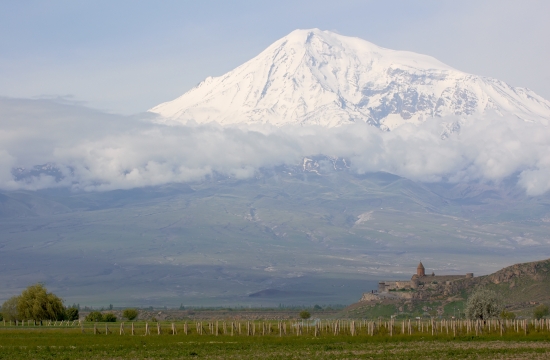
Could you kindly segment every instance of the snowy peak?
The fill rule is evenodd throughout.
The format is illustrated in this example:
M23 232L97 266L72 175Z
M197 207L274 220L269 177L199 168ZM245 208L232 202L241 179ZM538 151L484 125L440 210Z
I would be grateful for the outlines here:
M389 131L405 123L420 123L428 118L449 115L463 116L484 114L488 111L504 114L511 113L527 121L541 121L546 123L550 117L550 103L528 89L514 88L501 81L463 73L450 67L431 57L410 52L385 49L364 40L315 29L294 31L271 45L256 57L220 77L210 77L177 99L158 105L149 111L160 114L166 121L231 124L242 123L266 123L279 126L287 124L316 125L331 127L362 121Z

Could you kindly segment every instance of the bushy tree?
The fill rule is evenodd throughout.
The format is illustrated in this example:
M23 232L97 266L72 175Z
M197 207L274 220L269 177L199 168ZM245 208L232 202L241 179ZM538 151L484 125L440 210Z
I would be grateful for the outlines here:
M103 315L103 321L106 322L116 322L117 318L116 317L113 313L108 313Z
M137 318L138 316L138 311L135 309L125 309L123 312L122 316L127 319L129 320L133 320Z
M540 319L544 317L549 315L550 311L548 306L543 304L541 304L534 309L533 314L534 318L536 319Z
M97 311L93 311L89 313L85 318L86 321L98 322L102 322L103 320L103 315L101 312Z
M510 311L504 310L503 309L500 315L501 319L505 319L512 320L516 318L516 314Z
M43 284L35 284L26 288L18 298L17 307L18 314L23 319L28 319L37 321L44 320L63 320L65 317L65 309L62 300L54 294L47 291Z
M66 309L66 319L71 321L80 319L79 318L79 312L78 308L73 306Z
M485 320L498 317L501 314L502 306L498 298L497 294L493 291L485 289L478 289L470 295L466 303L465 314L467 318Z
M305 319L309 319L311 316L310 312L306 310L302 310L304 311L301 311L299 315L301 317L299 318Z
M14 296L2 303L2 314L5 320L9 321L13 321L21 319L20 318L19 313L18 315L17 305L19 297L18 296Z

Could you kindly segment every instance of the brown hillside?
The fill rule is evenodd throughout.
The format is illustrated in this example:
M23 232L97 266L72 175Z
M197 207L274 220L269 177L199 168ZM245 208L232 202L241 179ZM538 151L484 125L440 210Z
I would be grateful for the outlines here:
M492 274L480 277L475 279L475 283L476 287L481 286L487 287L498 292L506 304L513 305L520 305L521 303L544 302L550 302L550 259L527 263L517 264L504 268Z

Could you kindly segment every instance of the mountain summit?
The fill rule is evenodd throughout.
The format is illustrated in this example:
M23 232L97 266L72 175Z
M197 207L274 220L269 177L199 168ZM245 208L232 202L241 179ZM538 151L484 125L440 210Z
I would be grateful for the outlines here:
M366 122L385 130L391 130L405 123L419 124L430 117L481 115L489 111L502 115L512 114L524 120L547 123L550 118L550 102L528 89L511 86L502 81L460 72L432 57L411 52L385 49L364 40L317 29L296 30L274 43L256 57L220 77L209 77L192 89L175 100L163 103L149 110L160 115L169 121L186 122L190 120L200 123L217 122L221 124L264 123L280 126L287 124L316 125L331 127L357 122Z

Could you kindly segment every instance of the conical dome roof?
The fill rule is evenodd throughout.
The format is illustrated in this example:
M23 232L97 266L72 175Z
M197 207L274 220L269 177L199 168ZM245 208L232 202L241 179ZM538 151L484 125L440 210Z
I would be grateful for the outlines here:
M422 262L420 262L417 268L418 270L423 269L421 270L425 270L424 266L423 266Z

